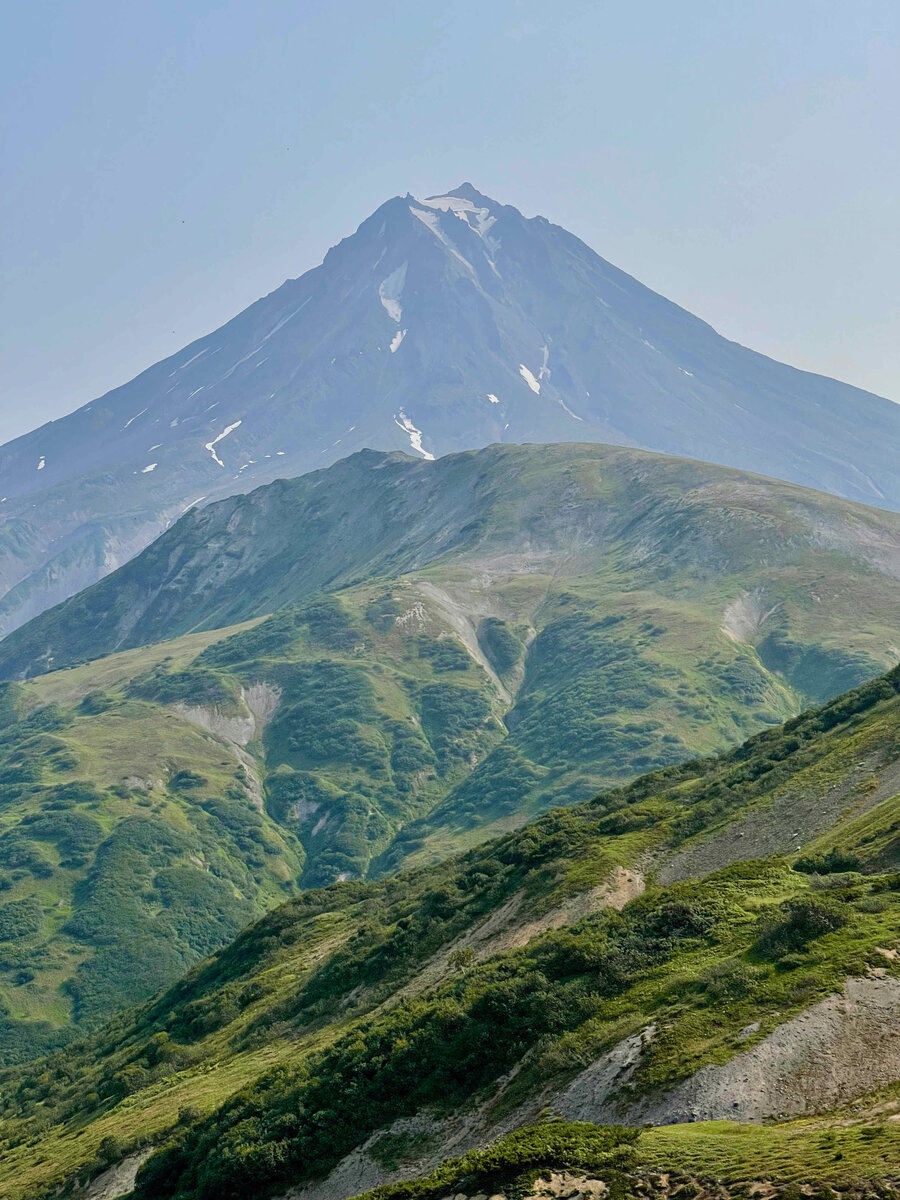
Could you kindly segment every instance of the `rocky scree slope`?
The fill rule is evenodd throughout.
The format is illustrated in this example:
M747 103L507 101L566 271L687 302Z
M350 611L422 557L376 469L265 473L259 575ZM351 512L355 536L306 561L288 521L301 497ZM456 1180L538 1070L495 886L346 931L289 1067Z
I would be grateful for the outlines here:
M11 629L130 559L188 506L242 491L274 478L309 471L364 447L407 449L424 458L491 443L572 440L634 445L757 471L888 508L900 508L900 410L888 401L839 382L786 366L720 337L710 326L639 284L560 227L483 196L467 184L444 196L391 198L327 255L320 266L286 283L220 328L91 403L0 448L0 634Z
M338 1197L434 1171L445 1158L474 1151L546 1114L604 1122L654 1122L641 1136L596 1133L595 1151L636 1148L635 1170L680 1173L742 1192L761 1179L775 1189L800 1182L860 1189L894 1180L900 1171L900 1055L891 1036L900 1003L900 837L900 668L721 756L668 767L576 807L552 811L524 828L437 866L366 883L349 882L303 893L260 921L166 992L89 1038L32 1066L3 1071L0 1178L11 1200L34 1199L157 1145L136 1175L135 1198ZM857 1060L829 1073L798 1052L797 1032L841 1023L865 1033ZM780 854L729 841L727 832L756 813L792 808L802 817L786 825ZM546 1151L553 1124L528 1133L500 1166L585 1168L575 1129L567 1160ZM700 844L720 847L716 866L665 883L666 867ZM715 1071L732 1069L730 1089L708 1088L696 1119L685 1125L684 1096ZM786 1087L763 1087L743 1062L761 1054ZM460 1176L450 1172L383 1195L426 1195Z

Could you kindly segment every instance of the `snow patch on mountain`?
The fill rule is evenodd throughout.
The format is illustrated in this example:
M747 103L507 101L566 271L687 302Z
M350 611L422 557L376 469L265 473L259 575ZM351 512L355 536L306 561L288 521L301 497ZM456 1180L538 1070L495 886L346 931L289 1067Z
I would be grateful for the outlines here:
M583 422L584 418L573 412L565 403L561 398L559 401L561 407L566 413L569 416L579 422Z
M498 404L499 402L498 397L495 395L490 393L486 395L488 399L492 404Z
M471 264L459 253L446 236L440 226L439 218L436 212L420 209L410 205L409 210L415 216L433 233L444 246L470 273L475 274L474 269Z
M499 247L499 241L488 237L488 232L496 223L496 219L487 207L478 207L471 200L454 196L429 197L420 203L430 208L451 212L476 233L485 240L492 252Z
M533 392L539 394L541 390L540 384L534 374L523 364L519 364L519 373Z
M173 377L178 372L184 369L209 351L208 347L199 351L169 374L169 378Z
M147 406L133 416L127 420L123 427L123 431L128 429L131 424L140 416L147 412Z
M433 462L436 456L423 448L422 442L423 434L412 422L402 409L394 417L395 424L408 434L411 447L425 459Z
M228 426L216 437L211 441L205 444L205 449L209 451L213 459L219 466L224 467L224 463L218 456L214 447L243 423L240 419Z
M312 298L310 295L295 309L283 318L279 320L267 334L262 339L260 346L266 342L277 333L290 321L302 311Z
M378 291L380 302L390 317L399 324L402 318L402 310L400 302L405 285L408 264L405 260L402 265L390 274L379 286Z
M419 202L426 206L443 211L451 211L458 215L466 212L475 210L475 206L472 201L462 197L447 195L431 197ZM479 209L480 212L488 212L488 209Z
M264 344L302 311L313 297L309 296L300 305L278 321L263 337L257 345L233 364L217 382L221 383L228 379L240 365L256 355L263 348Z

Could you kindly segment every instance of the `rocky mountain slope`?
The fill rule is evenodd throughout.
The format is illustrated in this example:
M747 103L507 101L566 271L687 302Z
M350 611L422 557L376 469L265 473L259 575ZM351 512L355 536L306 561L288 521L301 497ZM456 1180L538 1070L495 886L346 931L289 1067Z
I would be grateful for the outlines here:
M0 634L96 580L144 547L188 506L320 467L363 447L408 449L426 458L494 442L596 441L639 446L757 471L888 508L900 508L900 408L859 389L785 366L722 338L711 327L604 261L577 238L541 217L530 219L464 185L443 197L390 199L326 256L321 266L287 282L225 325L105 396L0 448Z
M10 1200L34 1200L108 1170L139 1200L247 1200L270 1195L336 1200L384 1184L377 1198L506 1194L524 1197L544 1169L556 1172L555 1196L574 1194L573 1178L598 1181L581 1194L632 1193L694 1195L792 1194L798 1183L860 1195L879 1194L900 1176L900 1055L895 1034L900 1003L900 817L900 668L721 756L669 767L430 868L306 892L269 914L169 990L83 1042L28 1068L3 1071L0 1180ZM651 1125L640 1133L577 1124ZM760 815L776 840L755 841Z

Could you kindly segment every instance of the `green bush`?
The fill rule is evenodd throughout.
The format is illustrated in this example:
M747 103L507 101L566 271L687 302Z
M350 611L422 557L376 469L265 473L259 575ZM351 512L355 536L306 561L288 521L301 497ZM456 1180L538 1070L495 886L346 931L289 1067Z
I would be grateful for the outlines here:
M36 879L47 879L53 876L53 866L46 858L36 843L29 837L27 828L21 825L8 830L0 839L0 865L13 869L20 869L30 872Z
M479 729L490 714L490 706L483 694L472 688L438 683L424 686L419 693L419 703L422 726L441 767L446 768L453 760L467 757L471 748L467 735Z
M164 704L183 703L194 705L230 706L236 701L238 693L237 685L233 680L207 667L195 664L189 668L174 672L168 670L165 664L161 664L133 678L126 689L129 696Z
M12 941L32 936L42 928L43 912L40 904L33 896L0 905L0 942Z
M62 854L82 856L92 853L104 838L104 831L99 822L89 814L68 809L61 811L47 811L23 818L21 826L27 828L28 836L38 840L54 843Z
M524 651L523 643L512 631L506 622L498 618L490 617L480 623L477 633L479 643L485 655L500 675L508 673L520 660Z
M390 593L386 593L371 601L366 610L365 616L368 622L379 632L386 633L393 627L395 619L399 612L396 602Z
M360 638L351 620L339 601L332 597L325 597L310 602L297 612L297 620L306 625L309 639L325 648L337 651L351 651L359 642Z
M379 720L372 685L363 670L336 660L323 659L315 662L294 665L284 677L284 691L281 705L267 732L267 744L277 746L283 743L296 765L343 763L385 775L388 768L387 746L374 729Z
M451 638L437 639L420 635L417 644L419 658L428 658L435 673L441 673L453 671L465 671L469 669L472 661L467 651L459 642Z
M700 977L700 986L707 1002L712 1005L743 999L752 994L760 980L760 972L738 957L717 962L704 969Z
M639 1129L553 1121L541 1125L519 1129L482 1150L472 1151L462 1157L445 1161L438 1169L423 1178L385 1185L365 1194L360 1200L435 1200L439 1197L458 1193L495 1195L501 1193L513 1200L528 1194L537 1179L555 1170L576 1173L602 1173L604 1178L616 1184L618 1175L637 1164L635 1147L640 1135Z
M833 846L826 854L822 855L801 857L793 863L793 870L802 873L824 875L857 871L860 865L860 860L854 855L842 851Z
M842 927L846 922L846 917L834 902L809 896L800 896L785 901L772 913L765 913L760 918L755 948L759 954L766 958L779 959L794 952L805 949L811 942Z
M300 632L300 620L297 609L285 608L251 629L235 634L224 640L208 647L194 661L194 667L226 668L261 658L284 656L297 640Z

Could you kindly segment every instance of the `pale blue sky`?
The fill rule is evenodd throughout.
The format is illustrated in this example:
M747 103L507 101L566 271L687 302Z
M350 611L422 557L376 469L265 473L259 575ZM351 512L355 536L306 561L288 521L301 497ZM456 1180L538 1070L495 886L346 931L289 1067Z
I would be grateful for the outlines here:
M895 0L586 2L372 0L325 3L171 0L126 4L119 0L31 1L7 7L0 61L3 130L0 226L3 278L0 318L0 440L75 408L226 320L254 299L319 262L325 250L394 193L436 193L467 179L489 195L565 225L611 261L753 348L900 399L900 137L900 7Z

